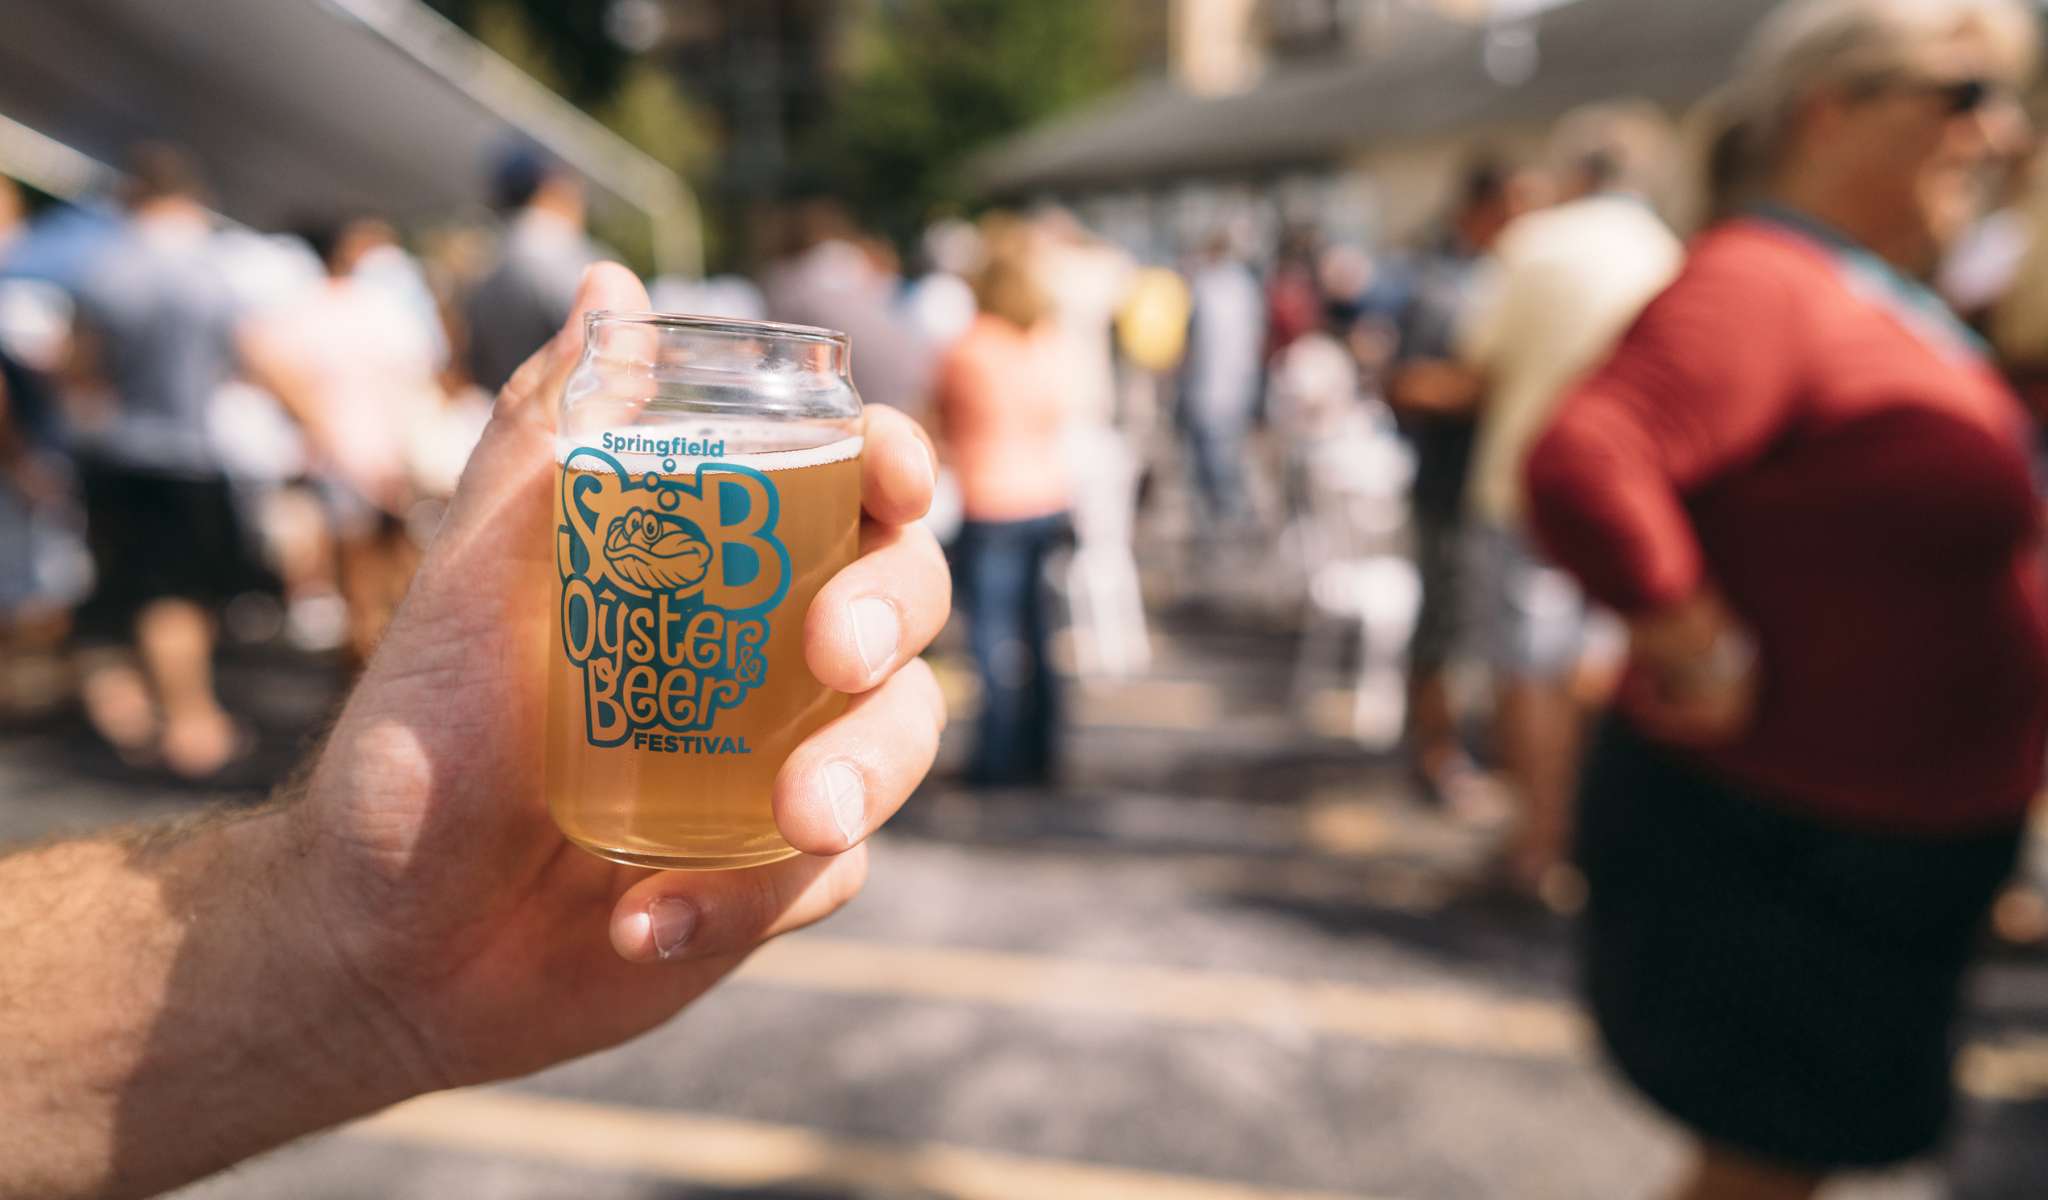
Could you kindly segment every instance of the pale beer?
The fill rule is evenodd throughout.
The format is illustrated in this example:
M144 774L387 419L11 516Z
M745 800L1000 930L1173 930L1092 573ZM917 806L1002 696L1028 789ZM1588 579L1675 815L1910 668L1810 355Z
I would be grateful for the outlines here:
M545 787L552 814L566 836L590 851L623 862L670 868L740 867L773 861L795 853L776 829L770 801L778 770L799 742L844 711L848 699L816 682L804 662L804 620L819 589L857 554L860 476L857 401L844 377L845 342L838 334L745 323L598 315L591 328L592 348L565 398L556 469L553 644L549 645ZM749 378L792 360L805 368L777 379L750 397ZM629 322L623 334L606 339L606 321ZM764 348L793 340L777 359Z

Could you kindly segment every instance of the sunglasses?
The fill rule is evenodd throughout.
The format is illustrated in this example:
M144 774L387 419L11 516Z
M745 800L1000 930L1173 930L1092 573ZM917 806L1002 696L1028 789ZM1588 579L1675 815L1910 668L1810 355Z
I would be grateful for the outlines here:
M1926 90L1939 98L1951 116L1961 116L1976 113L2007 93L2004 87L1988 79L1972 77L1924 84Z
M1891 76L1870 81L1862 90L1867 94L1904 91L1928 95L1938 98L1947 116L1958 117L1976 114L1994 103L2012 96L2012 90L2003 83L1989 78L1976 76L1951 79L1937 79Z

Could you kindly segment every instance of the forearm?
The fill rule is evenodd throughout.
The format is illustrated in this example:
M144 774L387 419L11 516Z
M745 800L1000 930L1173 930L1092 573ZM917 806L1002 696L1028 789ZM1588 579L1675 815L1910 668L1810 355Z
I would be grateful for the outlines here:
M1571 396L1523 461L1523 476L1529 520L1549 556L1576 576L1595 599L1625 615L1660 609L1692 595L1703 582L1703 552L1675 482L1663 471L1661 450L1626 407L1596 393Z
M1468 417L1478 406L1482 396L1483 376L1452 361L1437 359L1415 359L1393 371L1389 399L1396 409L1423 416L1446 415Z
M271 812L146 828L24 852L0 861L0 1199L151 1195L310 1131L374 1109L411 1091L374 1005L360 1003L318 923L299 903L287 820Z
M324 436L323 418L312 381L300 364L278 346L270 333L259 324L239 332L237 348L243 373L249 381L270 394L296 424L313 436Z

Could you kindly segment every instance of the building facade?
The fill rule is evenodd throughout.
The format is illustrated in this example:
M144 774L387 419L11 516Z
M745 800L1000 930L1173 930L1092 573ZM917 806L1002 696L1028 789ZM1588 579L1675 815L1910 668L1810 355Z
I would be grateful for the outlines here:
M1166 259L1221 222L1249 223L1268 244L1287 223L1311 223L1340 238L1370 245L1411 240L1431 224L1462 161L1479 145L1529 156L1541 155L1550 123L1570 108L1597 100L1644 99L1678 119L1724 79L1749 30L1778 0L1716 0L1712 5L1632 0L1171 0L1166 74L1112 99L1014 139L983 157L978 176L990 196L1015 200L1051 199L1070 204L1149 257Z

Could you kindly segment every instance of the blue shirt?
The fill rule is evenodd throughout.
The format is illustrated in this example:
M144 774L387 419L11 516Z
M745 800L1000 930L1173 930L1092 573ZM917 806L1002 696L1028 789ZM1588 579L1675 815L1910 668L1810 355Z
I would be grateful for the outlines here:
M115 411L107 424L75 431L74 442L82 453L117 465L187 477L213 476L221 470L206 424L213 398L237 373L235 334L239 313L227 282L213 258L211 234L190 235L131 223L105 248L84 275L77 294L80 323L99 344L99 366L116 394Z

